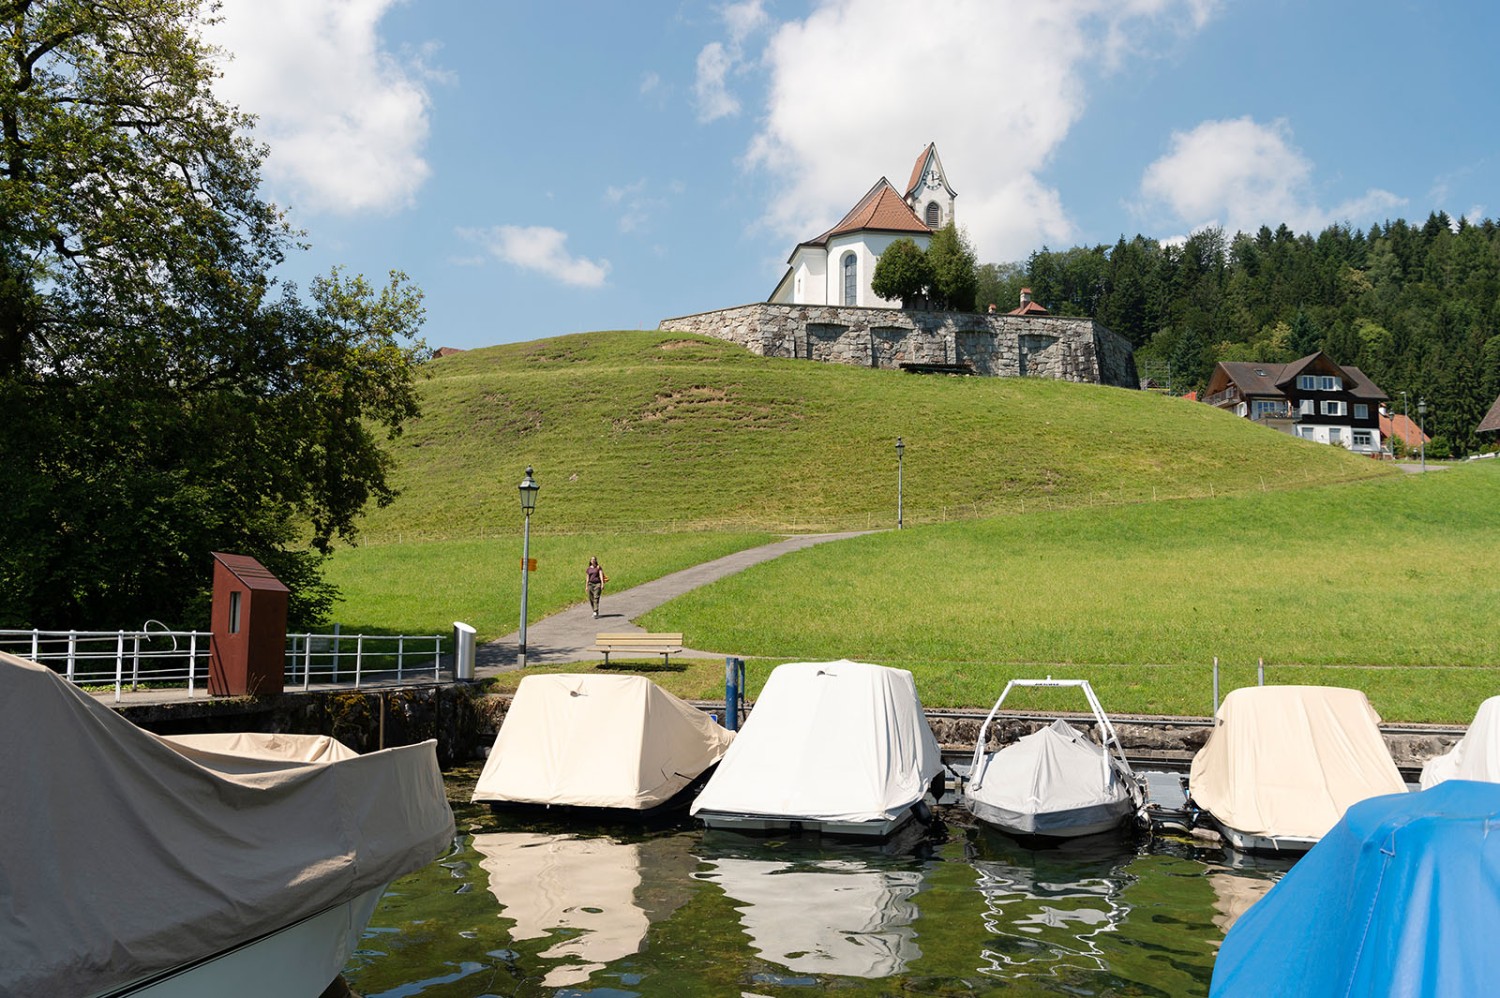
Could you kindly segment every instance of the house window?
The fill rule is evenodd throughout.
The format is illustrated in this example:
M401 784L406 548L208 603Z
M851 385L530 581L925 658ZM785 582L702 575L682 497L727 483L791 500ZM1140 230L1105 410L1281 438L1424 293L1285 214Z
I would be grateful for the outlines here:
M1338 400L1324 400L1321 405L1321 409L1322 415L1329 416L1341 416L1345 415L1345 402Z
M1371 448L1372 444L1372 434L1368 431L1353 431L1352 436L1353 447Z
M1364 420L1368 419L1368 404L1354 404L1354 418L1360 420Z
M1300 403L1300 414L1305 415L1313 415L1316 411L1316 402L1311 399L1303 399Z
M1285 409L1283 403L1273 400L1256 399L1253 404L1255 418L1260 418L1285 414Z
M1342 445L1342 429L1339 427L1329 427L1328 432L1328 442L1333 445Z
M1321 376L1319 386L1322 391L1336 391L1341 390L1341 379L1334 376Z
M239 633L241 626L241 598L242 594L238 591L231 591L229 595L229 612L228 633L233 634Z
M1298 389L1309 391L1317 389L1317 380L1316 376L1308 375L1298 375Z
M1306 439L1312 439L1314 436L1314 428L1310 425L1301 425L1297 427L1299 437Z
M941 220L941 209L936 200L928 203L925 210L926 220L926 224L929 228L936 229L940 226Z
M1244 418L1247 414L1247 407L1245 402L1239 402L1236 408L1236 415Z
M844 286L843 305L852 306L857 303L857 256L851 251L843 257L843 280Z

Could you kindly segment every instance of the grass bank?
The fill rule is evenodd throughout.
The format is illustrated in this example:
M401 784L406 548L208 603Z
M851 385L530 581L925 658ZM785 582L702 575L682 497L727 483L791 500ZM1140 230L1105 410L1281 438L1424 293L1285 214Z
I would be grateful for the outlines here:
M377 544L339 550L327 563L325 576L341 590L344 600L332 616L349 632L426 634L447 633L455 620L474 625L482 642L516 631L519 623L521 540L519 526L515 537ZM533 536L531 554L538 564L528 583L529 618L534 621L584 599L583 570L590 555L598 555L610 579L608 591L616 592L697 564L775 540L770 534L693 532L680 534L568 535Z
M515 484L531 464L542 487L533 527L542 534L701 529L756 530L865 529L895 524L896 437L905 439L905 519L912 525L1016 512L1299 487L1320 481L1381 477L1392 470L1344 451L1280 435L1207 406L1148 393L1039 379L939 377L761 357L719 340L651 331L590 333L470 351L431 362L422 390L423 414L394 445L393 481L404 493L391 508L371 512L361 528L369 541L478 537L510 530L517 518Z

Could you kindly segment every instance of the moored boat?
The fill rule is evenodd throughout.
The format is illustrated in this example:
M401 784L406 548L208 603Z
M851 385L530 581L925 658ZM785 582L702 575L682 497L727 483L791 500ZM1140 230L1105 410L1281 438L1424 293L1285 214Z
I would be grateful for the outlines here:
M1428 760L1424 765L1420 775L1420 787L1425 790L1451 779L1458 779L1500 783L1500 696L1487 698L1479 707L1473 721L1463 736L1447 753Z
M1500 838L1493 833L1500 820L1500 784L1452 779L1425 792L1384 795L1352 804L1334 827L1231 927L1215 961L1210 994L1219 998L1320 995L1466 996L1492 994L1500 977L1500 947L1494 946L1494 927L1500 923L1500 891L1495 887L1500 864Z
M1142 785L1127 761L1114 729L1087 680L1010 680L981 727L963 794L964 805L978 820L1012 835L1063 839L1099 834L1125 828L1143 805ZM987 752L989 733L1004 702L1014 688L1077 688L1083 693L1094 718L1098 743L1062 718L993 752Z
M389 881L424 866L452 844L454 827L432 741L358 756L330 738L290 735L212 735L165 738L143 731L42 666L0 652L0 840L7 844L0 852L0 994L242 998L270 994L317 996L339 975Z
M497 807L536 806L603 813L613 817L649 817L686 806L735 738L706 714L640 675L529 675L521 681L473 792L473 800Z
M812 833L878 840L891 836L915 818L931 818L924 796L942 772L940 749L925 716L910 671L844 660L818 663L792 663L778 666L768 679L747 722L690 810L708 828L755 833Z
M1254 852L1306 852L1339 820L1350 805L1370 797L1407 791L1378 728L1379 718L1362 691L1321 686L1257 686L1233 690L1224 698L1208 741L1192 760L1188 787L1193 804L1232 849Z

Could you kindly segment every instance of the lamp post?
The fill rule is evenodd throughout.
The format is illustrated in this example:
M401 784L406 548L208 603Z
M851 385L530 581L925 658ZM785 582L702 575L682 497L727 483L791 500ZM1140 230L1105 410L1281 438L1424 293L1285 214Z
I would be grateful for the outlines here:
M1421 455L1421 468L1425 473L1425 413L1427 410L1427 404L1424 399L1420 399L1418 404L1419 420L1419 427Z
M903 529L903 480L902 482L904 445L902 438L898 436L895 446L898 459L898 530Z
M528 466L525 472L525 477L518 487L524 519L522 570L518 665L522 668L526 668L527 642L527 617L528 583L531 563L529 557L529 525L530 517L535 507L539 486L533 479L533 468Z

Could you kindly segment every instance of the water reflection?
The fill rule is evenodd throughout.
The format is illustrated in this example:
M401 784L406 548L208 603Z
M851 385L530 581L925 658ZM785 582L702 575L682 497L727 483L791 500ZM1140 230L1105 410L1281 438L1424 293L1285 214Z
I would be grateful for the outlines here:
M473 836L472 847L480 856L480 866L488 876L488 889L502 907L501 916L514 922L509 936L516 941L551 938L557 941L536 956L559 963L548 969L541 983L547 987L563 987L581 983L610 963L640 951L653 917L665 918L686 900L688 878L696 863L680 836L625 843L606 838L526 831L481 833Z
M839 855L784 858L719 855L702 859L708 868L694 876L717 885L740 913L740 922L758 956L798 974L878 978L900 973L922 955L913 925L919 913L912 899L924 886L921 868L889 868L878 852L862 857L858 846L850 846Z
M1098 943L1102 934L1117 931L1130 910L1121 896L1130 879L1124 869L1135 853L1113 840L1077 841L1036 851L989 829L977 829L972 839L970 861L977 873L976 888L987 905L982 920L989 937L981 951L981 972L1012 978L1041 974L1053 975L1062 969L1108 971L1110 962Z

